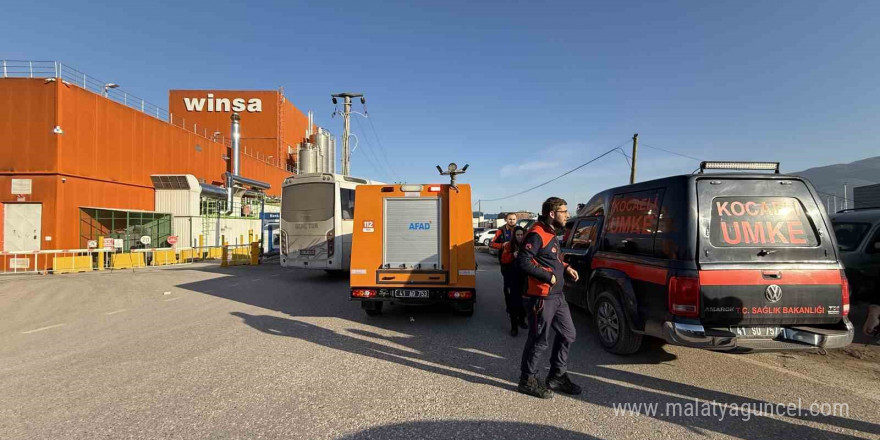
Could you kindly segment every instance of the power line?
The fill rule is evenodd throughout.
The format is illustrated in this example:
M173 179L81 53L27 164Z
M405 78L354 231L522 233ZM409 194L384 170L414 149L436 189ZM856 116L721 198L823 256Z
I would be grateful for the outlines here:
M381 141L375 128L373 121L372 122L373 117L369 115L366 109L366 105L364 103L364 112L367 117L367 119L370 124L371 128L379 146L380 151L384 159L386 164L391 168L391 164L387 156L384 146ZM398 176L394 176L399 178L397 179L402 181Z
M700 162L704 161L704 159L700 159L695 157L679 153L666 149L649 145L642 143L638 145L652 149L665 152L671 154L682 157L694 160Z
M520 192L504 197L492 199L481 199L481 201L491 202L503 200L518 196L534 190L553 182L586 166L612 153L620 148L630 140L628 140L615 147L572 169L554 178L542 183Z
M363 149L367 152L362 156L364 156L376 172L379 173L384 174L386 178L393 178L386 170L381 167L377 165L376 160L373 156L371 150L367 146L363 146ZM358 122L360 132L364 137L366 141L367 135L362 128ZM358 146L360 146L360 137L358 137ZM354 118L356 122L359 119Z
M368 154L372 156L375 159L376 163L382 167L381 169L377 169L377 171L380 171L390 178L397 180L396 177L390 167L388 167L380 161L376 154L372 151L373 147L371 142L369 139L368 133L364 129L359 119L355 116L355 120L361 133L363 134L366 142L369 147Z

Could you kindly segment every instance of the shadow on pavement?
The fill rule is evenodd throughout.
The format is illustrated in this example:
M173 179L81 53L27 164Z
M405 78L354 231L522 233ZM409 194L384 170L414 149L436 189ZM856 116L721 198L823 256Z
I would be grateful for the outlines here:
M459 379L476 384L495 386L515 393L518 369L524 336L513 340L503 333L505 318L501 296L482 298L473 318L454 317L443 307L410 308L393 307L380 317L368 318L357 305L348 301L348 281L326 277L321 274L268 269L205 268L228 276L186 284L179 287L283 313L292 318L239 312L231 312L248 326L270 335L296 338L310 343ZM585 387L585 393L575 399L612 409L618 404L629 403L658 404L657 415L639 415L680 425L696 433L710 436L715 433L744 438L802 438L853 439L858 437L794 423L778 416L755 415L718 419L718 415L698 414L674 416L664 412L671 405L698 405L694 402L716 402L720 405L747 404L756 411L776 402L767 402L617 369L615 365L648 364L659 365L676 358L654 342L649 349L628 357L615 356L602 350L598 344L588 316L583 311L573 310L578 336L572 352L572 376ZM806 414L790 418L872 433L880 431L880 425L836 416L816 417ZM405 336L386 336L353 326L339 331L318 326L298 318L333 317L386 330ZM353 438L384 438L386 432L392 436L403 424L366 431ZM434 426L442 432L469 432L453 430L455 424L472 422L443 422ZM523 425L529 429L542 429L547 427ZM258 286L252 281L265 278Z
M484 438L488 439L501 438L522 440L529 439L545 439L562 440L575 439L588 440L597 438L581 433L549 426L529 423L488 421L480 420L451 420L434 422L422 421L401 423L373 428L340 438L345 440L429 438L439 440L458 440L468 438Z

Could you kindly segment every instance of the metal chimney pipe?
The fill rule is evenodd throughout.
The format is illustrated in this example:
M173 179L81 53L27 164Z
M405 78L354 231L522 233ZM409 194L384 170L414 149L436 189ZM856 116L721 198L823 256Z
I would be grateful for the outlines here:
M233 158L232 167L232 171L233 175L238 176L240 175L240 136L241 138L240 129L240 117L238 113L233 113L231 116L231 126L232 148L232 154Z
M231 136L232 150L231 157L232 167L231 175L227 174L226 179L227 201L227 207L226 214L229 215L234 211L233 207L234 199L234 181L233 176L239 176L240 166L240 117L238 113L233 113L231 116Z

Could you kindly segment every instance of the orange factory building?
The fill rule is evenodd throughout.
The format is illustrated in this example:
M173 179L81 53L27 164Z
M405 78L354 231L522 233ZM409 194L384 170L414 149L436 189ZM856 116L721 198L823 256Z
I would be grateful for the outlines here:
M23 67L3 61L0 85L0 213L4 230L1 238L3 251L19 251L85 248L87 240L94 240L94 232L83 226L86 213L99 209L105 212L150 213L156 211L157 197L154 175L191 175L203 186L216 192L224 187L232 166L230 140L230 117L234 111L240 115L241 125L240 177L268 184L268 188L255 190L242 189L263 198L280 195L282 181L295 171L295 148L306 135L309 119L278 91L174 90L169 93L168 111L153 106L120 91L116 85L103 83L59 63Z

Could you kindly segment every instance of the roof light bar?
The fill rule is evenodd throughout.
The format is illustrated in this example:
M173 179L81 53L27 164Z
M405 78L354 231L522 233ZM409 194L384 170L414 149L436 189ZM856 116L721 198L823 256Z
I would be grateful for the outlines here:
M773 171L777 174L779 174L779 162L748 162L726 161L702 161L700 167L700 171L709 170L752 170Z

